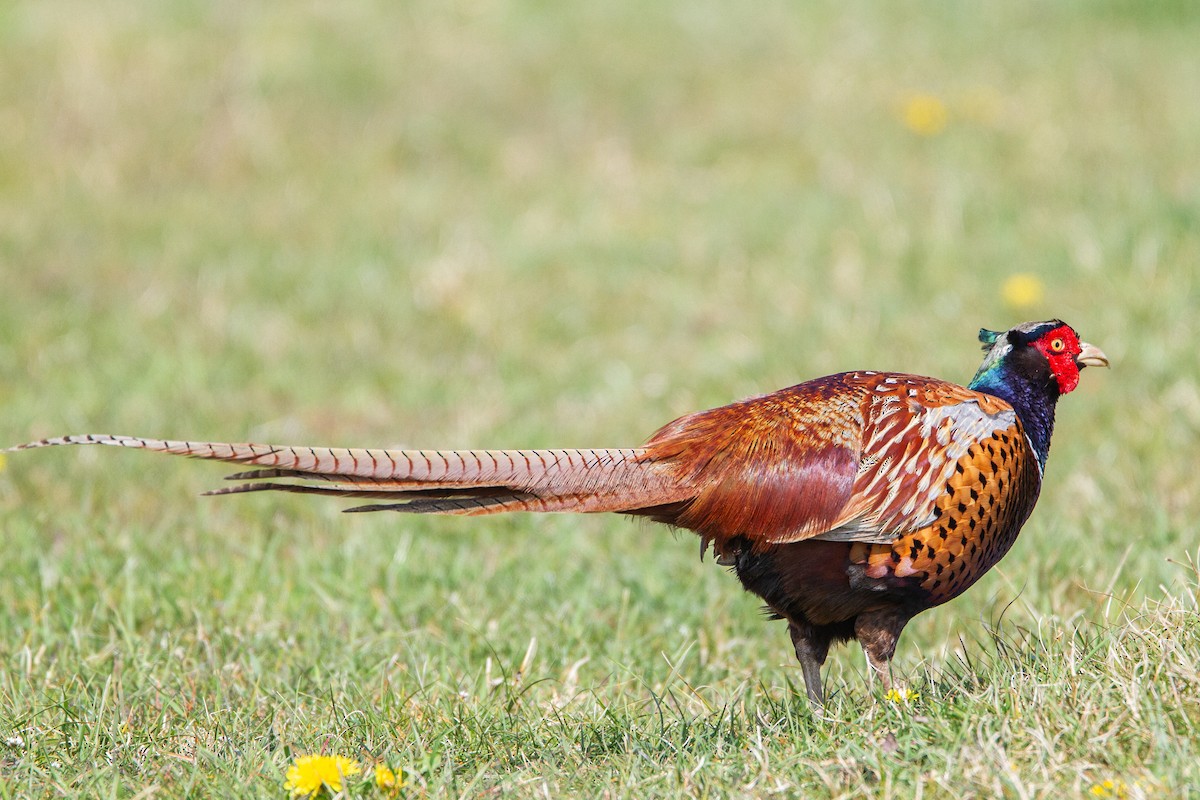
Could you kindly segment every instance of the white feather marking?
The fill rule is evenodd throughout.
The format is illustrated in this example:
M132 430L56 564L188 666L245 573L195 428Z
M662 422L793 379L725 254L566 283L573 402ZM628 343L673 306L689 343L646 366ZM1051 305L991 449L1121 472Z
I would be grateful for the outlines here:
M1033 459L1037 467L1040 479L1044 478L1043 469L1042 465L1039 459L1035 456ZM1031 453L1036 453L1032 441L1026 433L1025 437L1030 449Z

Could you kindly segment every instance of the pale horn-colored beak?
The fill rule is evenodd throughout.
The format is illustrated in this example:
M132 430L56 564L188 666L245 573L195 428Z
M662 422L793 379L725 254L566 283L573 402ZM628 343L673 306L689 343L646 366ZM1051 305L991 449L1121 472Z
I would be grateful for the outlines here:
M1097 366L1110 367L1108 357L1097 347L1085 342L1081 342L1081 351L1075 359L1075 363L1081 368L1087 366Z

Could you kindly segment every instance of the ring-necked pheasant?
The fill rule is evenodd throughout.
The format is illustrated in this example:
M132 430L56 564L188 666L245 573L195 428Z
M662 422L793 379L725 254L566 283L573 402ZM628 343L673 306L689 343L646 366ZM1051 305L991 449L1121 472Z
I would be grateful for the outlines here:
M106 435L69 436L22 445L19 449L65 444L109 444L256 466L230 478L245 482L210 495L271 490L385 500L347 510L476 515L515 511L621 512L696 531L721 564L731 566L747 590L763 598L771 612L786 620L811 700L823 702L820 671L831 643L856 637L885 686L890 686L889 665L902 629L915 614L959 596L1008 551L1038 499L1059 397L1075 389L1083 366L1108 366L1107 357L1060 320L1022 324L1006 332L979 331L987 356L967 388L933 378L867 371L836 374L677 419L639 448L475 451L341 449L170 441Z

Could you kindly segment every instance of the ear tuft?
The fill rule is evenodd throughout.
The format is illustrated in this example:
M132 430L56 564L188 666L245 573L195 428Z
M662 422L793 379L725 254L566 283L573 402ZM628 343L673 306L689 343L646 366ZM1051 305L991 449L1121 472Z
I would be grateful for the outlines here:
M1004 332L990 330L985 328L980 328L978 336L979 340L984 346L985 350L991 347L1000 337L1004 335Z

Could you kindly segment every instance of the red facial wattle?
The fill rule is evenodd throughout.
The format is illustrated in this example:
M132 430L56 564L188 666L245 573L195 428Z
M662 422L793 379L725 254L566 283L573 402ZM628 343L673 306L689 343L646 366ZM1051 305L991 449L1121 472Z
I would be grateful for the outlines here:
M1079 367L1075 359L1082 351L1081 344L1075 331L1067 325L1063 325L1050 331L1032 343L1047 359L1051 371L1057 382L1060 394L1064 395L1077 388L1080 378Z

